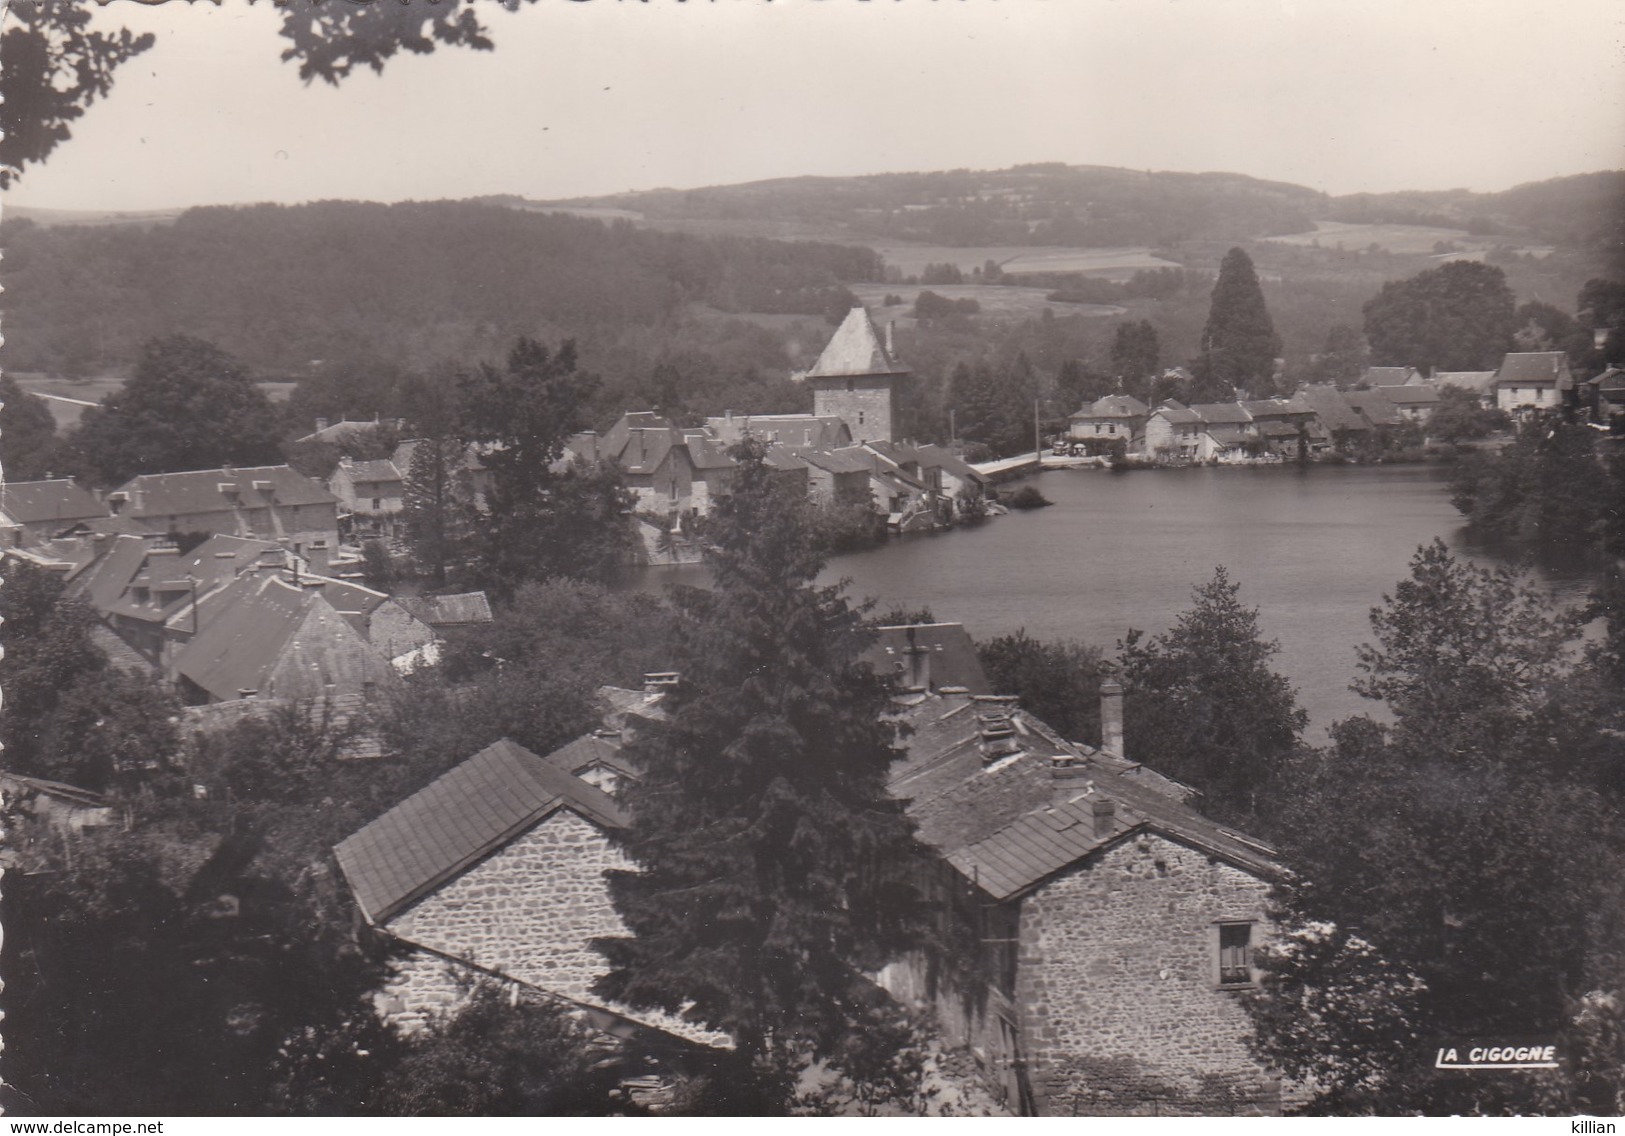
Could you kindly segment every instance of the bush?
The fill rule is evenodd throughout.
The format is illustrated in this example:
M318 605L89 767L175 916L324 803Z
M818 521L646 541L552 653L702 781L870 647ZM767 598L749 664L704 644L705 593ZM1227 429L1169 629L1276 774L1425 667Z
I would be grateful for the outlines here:
M1035 509L1054 504L1048 499L1033 485L1027 484L1015 491L1004 503L1010 508L1026 510Z

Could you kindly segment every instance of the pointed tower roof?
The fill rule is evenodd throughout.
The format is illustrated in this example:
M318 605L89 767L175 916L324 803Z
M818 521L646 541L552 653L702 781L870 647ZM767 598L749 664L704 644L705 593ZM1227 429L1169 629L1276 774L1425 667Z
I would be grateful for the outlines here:
M889 354L865 308L858 305L851 310L836 331L815 365L804 377L811 378L845 377L909 373L909 368L898 363Z

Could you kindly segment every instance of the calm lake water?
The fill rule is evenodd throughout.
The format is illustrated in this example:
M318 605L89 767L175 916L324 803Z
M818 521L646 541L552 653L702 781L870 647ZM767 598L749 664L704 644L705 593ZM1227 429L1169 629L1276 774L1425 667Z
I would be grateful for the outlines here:
M832 560L823 580L850 579L849 595L875 598L880 609L929 607L940 621L962 622L978 640L1023 629L1037 638L1075 638L1110 650L1130 628L1161 632L1190 604L1191 590L1222 564L1241 587L1241 600L1258 609L1262 632L1281 643L1275 666L1293 681L1312 722L1307 740L1321 742L1325 727L1340 717L1379 709L1347 689L1355 671L1355 646L1371 639L1368 612L1404 576L1416 547L1441 535L1456 553L1485 564L1506 563L1518 553L1468 540L1445 487L1449 471L1439 466L1313 466L1140 471L1054 470L1034 479L1054 506L996 518L978 527L895 539L881 548ZM1555 559L1532 567L1561 599L1579 601L1588 585L1584 565ZM694 583L693 569L651 576L647 586L681 578Z

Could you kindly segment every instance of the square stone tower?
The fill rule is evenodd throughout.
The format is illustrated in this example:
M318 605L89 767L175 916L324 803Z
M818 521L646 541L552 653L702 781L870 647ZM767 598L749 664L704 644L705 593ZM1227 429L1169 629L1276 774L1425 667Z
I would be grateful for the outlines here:
M813 368L800 377L814 389L814 415L840 417L847 425L855 445L870 441L892 441L897 412L897 384L910 373L909 368L896 362L862 306L853 308L834 334Z

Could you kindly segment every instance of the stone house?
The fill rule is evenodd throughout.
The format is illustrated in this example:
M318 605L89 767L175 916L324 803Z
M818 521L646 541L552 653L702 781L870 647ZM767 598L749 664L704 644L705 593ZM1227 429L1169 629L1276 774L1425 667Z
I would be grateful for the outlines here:
M1593 422L1614 428L1617 433L1625 427L1625 391L1625 372L1618 368L1610 368L1584 383L1584 398Z
M112 513L145 523L149 528L166 533L210 533L284 541L298 554L317 541L330 548L338 546L337 497L311 479L302 476L286 465L241 469L227 468L177 473L138 475L107 496Z
M1497 399L1496 382L1497 371L1440 371L1436 370L1430 379L1416 379L1409 386L1427 383L1439 388L1448 386L1470 391L1477 395L1482 406L1487 409L1495 408Z
M1344 451L1361 448L1374 440L1375 432L1373 425L1346 397L1349 392L1341 391L1331 384L1310 384L1301 388L1294 396L1311 406L1320 425L1331 446Z
M82 488L71 479L62 478L30 482L0 482L0 536L9 547L30 547L49 540L81 523L109 516L109 507L94 494Z
M808 497L819 504L864 502L871 504L870 485L872 458L858 447L845 447L835 450L802 450L799 455L808 467Z
M1091 453L1106 453L1121 443L1126 452L1137 452L1145 447L1145 427L1151 411L1144 403L1130 395L1116 394L1103 397L1074 413L1069 417L1068 436L1074 444L1082 443Z
M1251 1058L1245 1041L1251 1029L1239 999L1256 984L1251 951L1270 931L1265 911L1269 884L1282 871L1269 849L1196 813L1187 803L1189 790L1122 755L1120 687L1103 689L1104 743L1098 750L1063 739L1008 698L980 697L953 687L905 698L906 756L893 771L892 787L941 861L923 885L938 907L945 937L962 945L956 958L899 960L882 973L882 983L905 1001L934 1006L949 1039L969 1046L1012 1110L1037 1115L1190 1115L1279 1112L1284 1104L1281 1080Z
M1393 407L1402 420L1424 424L1429 421L1440 400L1439 391L1437 385L1422 383L1410 383L1402 386L1385 386L1374 388L1375 392L1383 396Z
M1525 415L1558 409L1572 401L1575 383L1565 351L1507 353L1496 373L1496 407L1509 413Z
M485 976L523 992L541 995L574 1009L601 1031L659 1046L726 1045L726 1040L668 1015L636 1011L599 998L590 989L607 965L591 945L593 938L626 933L610 899L603 872L631 866L609 838L627 820L613 797L574 774L581 743L545 759L505 738L483 749L342 841L334 852L367 925L407 948L378 997L380 1011L398 1027L415 1030L435 1015L454 1011L466 996L468 979ZM619 750L612 735L597 748Z
M1205 424L1201 416L1179 402L1170 399L1165 401L1149 414L1145 425L1144 448L1146 453L1162 460L1194 460L1197 456L1202 430Z
M346 456L340 458L328 482L328 488L338 499L341 518L349 517L353 535L389 537L393 535L404 504L404 472L388 459L358 461Z

